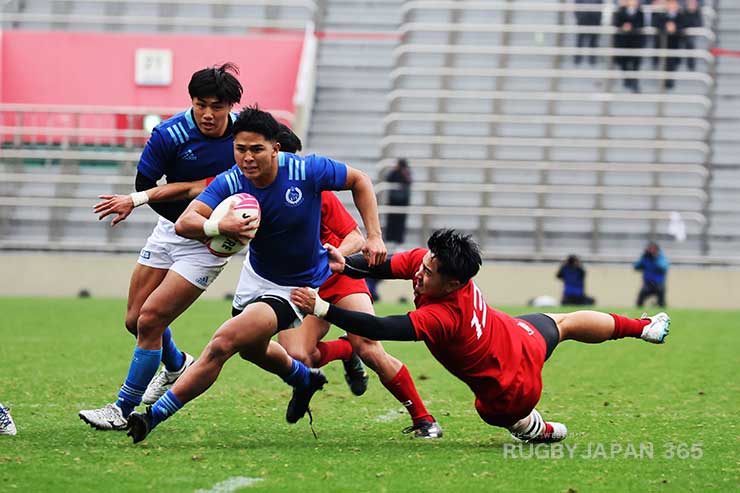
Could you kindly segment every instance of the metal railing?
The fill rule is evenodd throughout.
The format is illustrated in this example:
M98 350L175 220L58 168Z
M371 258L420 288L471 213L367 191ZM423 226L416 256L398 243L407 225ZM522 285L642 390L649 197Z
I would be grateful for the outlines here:
M430 22L409 22L401 25L399 29L403 40L412 34L423 33L519 33L546 34L592 34L613 35L620 32L617 28L610 26L583 26L575 24L505 24L501 23L491 24ZM683 31L684 35L703 38L711 42L716 39L714 32L706 28L688 28ZM639 33L645 36L651 36L660 34L659 30L653 27L644 27Z
M401 66L394 69L391 73L391 78L394 82L394 86L398 87L402 78L415 77L435 78L448 77L456 77L460 78L469 77L484 78L501 77L519 79L528 79L539 78L549 80L585 79L592 80L622 80L625 76L624 72L620 70L603 69L603 70L582 68L576 69L550 68L533 69L521 68L494 68L427 66ZM708 87L714 83L712 77L702 72L672 72L669 77L678 81L697 81ZM636 72L630 73L630 77L645 80L665 80L667 75L665 71L653 70L643 70Z
M409 112L391 112L383 120L387 134L392 134L394 125L407 122L427 123L431 122L488 124L493 123L558 125L582 125L614 127L622 126L653 127L657 126L668 127L677 127L695 129L703 133L709 131L710 125L705 119L695 118L618 116L552 115L537 115L465 113Z
M662 59L671 57L682 58L692 58L705 61L709 64L713 63L714 57L708 50L637 48L613 48L607 47L597 48L559 47L535 46L495 46L455 45L418 43L402 44L393 51L398 64L403 63L404 58L412 54L435 54L468 55L546 56L551 57L580 55L585 56L602 56L606 57L625 56L647 58L657 57Z
M268 29L303 30L309 21L313 21L317 11L316 1L308 0L209 0L205 2L198 0L78 0L72 2L65 0L49 0L47 4L49 8L48 13L22 11L22 7L15 11L9 10L16 5L8 2L0 6L0 27L12 28L21 23L28 25L42 24L51 26L76 25L84 25L97 30L117 26L135 27L145 31L160 27L173 28L185 28L200 27L210 29L217 33L219 28L231 28L243 31L251 28ZM253 15L228 18L218 16L218 9L223 11L232 7L253 7L264 8L263 17ZM209 18L201 15L170 15L172 10L177 11L179 6L188 5L205 5L215 11ZM105 11L101 14L83 13L73 11L72 4L85 4L99 6ZM158 8L158 14L152 15L122 14L131 7L134 11L143 4ZM294 8L299 15L295 18L283 18L275 12L281 8Z
M428 12L433 10L448 11L487 11L510 12L537 12L541 13L548 12L554 13L577 12L611 12L615 10L613 3L607 0L601 5L577 4L573 2L542 2L522 0L513 1L501 0L469 1L462 2L451 0L416 0L404 2L402 9L402 15L405 20L415 9ZM712 7L715 3L711 0L707 0L705 5L702 9L702 15L706 18L714 18L717 14ZM648 13L665 11L664 7L655 7L651 5L641 5L643 12Z
M585 162L542 160L505 160L453 159L435 159L423 158L413 160L413 167L417 169L436 170L440 169L447 170L458 168L468 170L492 171L499 170L514 170L526 172L543 171L571 171L575 172L606 171L613 173L661 173L694 174L702 177L709 175L706 166L695 164L647 163L623 162ZM379 171L381 175L395 166L396 160L392 158L385 158L379 162Z
M165 107L146 107L82 105L55 105L0 103L0 143L23 152L33 151L22 147L27 144L57 144L66 149L78 146L93 145L117 145L129 149L141 149L151 133L143 128L143 117L153 115L163 120L186 109L186 104L179 108ZM293 125L295 116L291 111L270 109L275 117ZM23 158L18 152L10 153L14 149L0 148L0 157L10 157Z

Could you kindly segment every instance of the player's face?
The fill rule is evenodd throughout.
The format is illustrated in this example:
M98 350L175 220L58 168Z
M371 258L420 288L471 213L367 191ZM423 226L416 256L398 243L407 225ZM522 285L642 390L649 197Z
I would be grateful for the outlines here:
M264 136L260 134L252 132L240 132L235 136L234 143L234 156L237 164L245 176L258 186L265 186L271 184L277 173L277 155L279 148L279 144L266 140Z
M196 97L192 99L194 117L197 125L202 134L211 138L219 138L223 136L228 126L229 113L232 107L215 97L208 97L202 98Z
M414 295L423 295L430 298L436 298L445 296L454 290L449 280L438 272L439 263L437 259L433 256L431 252L427 252L423 258L422 263L413 280L414 286Z

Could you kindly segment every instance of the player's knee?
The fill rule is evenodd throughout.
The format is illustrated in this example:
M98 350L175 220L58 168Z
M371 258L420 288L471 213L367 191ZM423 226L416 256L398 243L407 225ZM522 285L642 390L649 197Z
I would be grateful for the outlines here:
M125 321L125 327L128 332L135 336L137 336L137 323L138 317L127 317Z
M353 348L362 361L373 367L377 366L382 359L386 356L386 354L380 342L362 338L357 338L352 341Z
M168 322L164 320L160 313L151 309L143 309L138 316L136 327L138 333L145 336L153 336L157 335L160 337L168 323Z
M236 352L234 345L227 338L221 337L216 337L210 341L203 352L201 358L205 358L206 360L225 361ZM239 353L242 358L247 360L251 359L248 351L241 351Z

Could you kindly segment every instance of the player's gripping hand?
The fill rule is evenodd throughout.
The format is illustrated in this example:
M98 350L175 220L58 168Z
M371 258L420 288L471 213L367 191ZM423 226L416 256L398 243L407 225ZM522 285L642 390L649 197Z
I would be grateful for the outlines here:
M313 314L316 300L316 291L312 289L304 287L294 289L291 293L291 300L304 314Z
M328 258L330 270L334 273L343 273L345 266L345 258L339 250L339 249L328 243L323 245L328 253Z
M373 267L384 262L386 258L387 252L385 244L380 236L368 237L368 238L362 250L363 255L367 259L369 267Z
M317 290L310 288L303 287L294 289L291 293L291 300L304 314L312 314L318 317L323 318L327 315L330 305L329 303L318 296Z
M250 216L243 218L234 212L234 203L230 202L228 210L222 219L218 222L218 228L221 235L227 236L236 240L243 244L249 243L254 237L258 227L258 216Z
M129 195L114 195L100 195L97 197L103 200L95 205L93 210L95 214L99 214L99 221L110 215L115 214L117 215L111 221L111 227L124 220L130 215L134 208L133 198Z

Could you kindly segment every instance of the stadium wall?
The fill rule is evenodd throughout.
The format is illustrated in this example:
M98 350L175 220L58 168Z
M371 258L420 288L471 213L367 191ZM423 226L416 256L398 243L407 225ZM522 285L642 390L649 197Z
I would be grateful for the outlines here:
M0 285L0 296L76 297L81 289L88 290L93 297L124 298L127 294L128 284L136 259L134 255L8 253L0 255L0 271L6 281ZM669 272L667 295L669 306L693 308L740 309L740 270L724 268L696 268L676 266ZM495 305L523 305L536 296L547 295L559 299L561 285L555 278L556 264L521 264L488 262L476 279L489 303ZM589 265L587 279L587 293L595 297L601 306L618 307L632 307L642 280L639 273L625 265ZM203 296L210 298L222 298L231 294L238 278L243 257L237 256ZM384 300L391 302L403 297L411 299L410 282L388 281L380 284L380 293Z
M164 107L178 108L191 103L187 94L187 85L193 72L201 68L232 61L241 68L240 80L246 90L241 104L257 102L263 107L293 111L293 99L304 38L302 32L273 34L269 36L247 35L242 36L166 35L78 32L3 31L0 83L0 102L7 103L99 106ZM169 50L172 54L172 83L162 86L136 85L135 80L135 53L140 48Z

